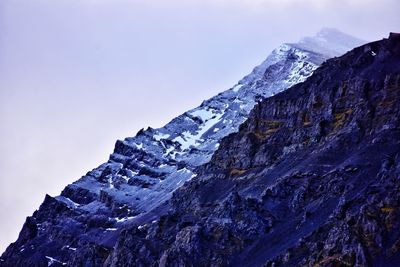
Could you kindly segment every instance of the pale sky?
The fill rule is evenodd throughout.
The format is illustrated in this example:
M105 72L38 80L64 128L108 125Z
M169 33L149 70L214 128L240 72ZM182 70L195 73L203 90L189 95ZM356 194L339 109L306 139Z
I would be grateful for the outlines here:
M400 31L400 0L254 0L250 1L230 0L151 0L0 0L0 7L0 211L0 252L16 239L26 217L39 207L46 193L55 196L67 185L108 159L116 140L135 135L139 129L147 126L160 127L177 115L200 104L203 100L231 87L269 54L272 49L284 42L293 42L307 35L314 35L321 27L334 27L365 40L383 39L391 31Z

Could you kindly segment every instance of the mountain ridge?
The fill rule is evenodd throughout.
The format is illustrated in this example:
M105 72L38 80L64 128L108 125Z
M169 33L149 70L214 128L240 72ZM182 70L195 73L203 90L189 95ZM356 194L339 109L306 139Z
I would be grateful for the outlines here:
M390 38L370 43L355 49L338 58L328 60L306 81L261 102L254 108L246 122L242 124L238 132L225 137L209 163L197 169L198 176L175 192L171 200L171 211L154 223L129 227L122 232L115 248L106 262L106 266L122 266L130 263L140 266L397 266L400 262L400 179L400 125L398 119L400 112L400 38Z
M123 141L118 141L110 158L115 164L110 167L112 173L118 169L118 164L126 164L126 156L132 157L134 148L141 150L138 157L148 161L143 161L137 166L129 166L126 177L130 178L136 174L150 174L156 177L167 173L179 170L165 163L169 160L183 161L190 165L198 166L208 161L212 153L218 145L218 139L236 130L246 117L258 99L275 93L298 82L304 81L325 58L320 54L304 52L285 44L272 52L271 56L241 80L232 88L202 103L202 105L175 118L164 127L157 129L148 128L148 130L140 131L137 137L127 138ZM171 183L178 183L178 179L183 181L189 179L194 175L190 169L184 169L179 177L172 177ZM287 69L282 69L286 62L280 63L292 52L294 63L300 66L291 66ZM276 77L276 73L284 73L283 76L293 71L297 73L283 81ZM218 131L210 134L217 137L207 137L207 142L202 142L201 136L210 130ZM165 173L152 170L156 160L163 163L157 166L165 169ZM140 177L140 181L134 180L147 187L151 181L145 177ZM225 99L234 100L227 108L232 108L232 112L222 110L228 105ZM195 146L194 153L185 153L191 146ZM146 153L163 154L158 156L146 155ZM267 68L269 76L263 81ZM218 126L219 119L223 120L222 125ZM137 165L137 160L132 164ZM135 201L130 198L129 202ZM99 170L103 171L101 165ZM274 82L275 78L279 82ZM237 110L239 114L234 114ZM185 158L186 154L190 158ZM94 173L94 178L98 174Z
M17 242L11 245L3 255L16 264L30 264L39 266L49 264L57 266L74 257L73 261L77 266L86 261L89 266L101 264L112 249L122 229L129 224L139 224L154 221L162 215L168 213L169 205L162 203L169 199L178 188L195 176L194 170L211 159L222 138L237 131L257 102L263 98L273 95L297 83L305 81L322 62L329 56L295 47L289 44L284 44L273 51L269 57L233 87L204 102L198 107L189 111L174 119L163 128L142 130L136 136L117 141L114 151L108 162L89 172L76 182L68 186L55 198L47 196L39 209L25 223ZM0 266L4 260L2 255Z

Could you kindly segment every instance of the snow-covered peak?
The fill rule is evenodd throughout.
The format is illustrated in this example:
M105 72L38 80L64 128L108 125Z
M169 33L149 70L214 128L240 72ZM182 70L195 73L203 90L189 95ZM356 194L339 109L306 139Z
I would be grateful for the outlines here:
M68 199L77 205L69 205L77 209L96 212L102 211L106 216L134 216L147 213L164 201L170 198L173 192L193 177L195 168L209 161L217 149L222 138L238 130L240 125L246 120L251 110L261 98L269 97L307 79L322 62L331 57L339 55L359 44L359 40L335 31L324 29L314 37L303 38L299 43L282 45L277 48L259 65L232 87L205 101L199 106L186 112L170 121L167 125L158 129L141 130L136 136L117 141L115 148L108 162L101 165L64 190L59 200L64 202ZM83 202L80 196L82 192L93 197L90 201L86 198Z
M157 129L149 128L138 132L136 136L117 141L114 150L108 161L89 172L80 179L64 189L60 196L52 198L48 195L38 211L26 224L28 230L36 235L35 239L38 245L45 241L47 245L34 250L44 254L48 265L63 265L63 258L55 257L54 251L60 251L64 258L71 258L75 252L88 247L97 249L103 247L113 246L117 236L126 225L138 224L141 228L169 210L167 202L177 189L196 176L195 171L197 167L209 161L224 137L239 130L239 126L247 119L251 111L260 99L269 97L307 79L322 62L332 56L337 56L353 47L358 41L331 31L324 30L312 38L306 38L295 44L284 44L275 49L259 66L233 86L175 118L163 127ZM40 223L36 223L35 217L39 214L45 214L49 217L40 218ZM54 243L62 246L53 248Z

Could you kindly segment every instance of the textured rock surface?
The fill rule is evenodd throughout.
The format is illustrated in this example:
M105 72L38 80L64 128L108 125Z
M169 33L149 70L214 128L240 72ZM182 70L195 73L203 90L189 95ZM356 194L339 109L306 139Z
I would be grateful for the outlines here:
M359 47L340 58L332 59L322 65L307 81L258 104L237 133L224 138L210 162L197 170L198 176L176 191L172 198L169 213L152 223L142 226L132 226L122 231L115 248L106 261L107 266L340 266L400 266L400 260L400 111L400 39L395 37Z
M180 260L182 265L189 264L194 257L215 256L204 252L203 247L213 243L211 239L205 244L203 238L210 234L230 236L225 227L240 219L244 220L235 231L246 231L249 237L254 238L272 227L275 219L271 212L258 214L258 202L243 203L242 195L230 188L234 184L224 178L224 169L233 177L239 177L254 164L251 154L259 148L257 143L253 143L254 136L264 140L272 131L238 139L226 139L223 143L231 142L240 149L226 148L215 155L213 162L201 169L200 173L213 173L217 183L203 189L211 192L210 196L219 193L227 194L223 198L217 197L214 201L221 201L221 206L209 206L210 210L215 208L216 216L212 216L204 223L216 226L207 233L197 222L201 216L176 205L180 201L193 211L204 201L196 196L188 202L183 198L178 200L181 191L175 191L194 176L194 170L208 161L219 146L222 138L237 131L259 99L275 94L308 78L318 65L329 57L340 54L360 43L360 41L334 31L329 39L329 30L324 30L315 38L308 38L297 44L285 44L277 49L259 66L232 88L206 101L200 106L177 117L163 128L142 130L135 137L117 141L114 152L108 162L91 171L73 184L66 187L60 195L54 198L47 196L40 208L26 222L17 241L8 248L0 260L0 266L54 266L69 265L73 266L126 265L170 265L171 261ZM239 245L245 247L242 240L237 239L231 244L222 244L220 248L211 249L209 253L223 253L212 262L217 265L226 264ZM264 155L260 150L258 162L264 167L272 150ZM329 50L319 46L322 40L330 44ZM175 233L171 223L183 229ZM249 205L254 205L248 214L240 211L249 209ZM286 151L295 150L299 147L287 147ZM166 237L166 244L156 240ZM175 215L159 217L171 213L171 207ZM173 202L168 200L176 192ZM183 250L187 258L180 256ZM195 181L205 180L203 176ZM182 219L178 210L182 210ZM271 127L279 127L273 123ZM233 211L237 205L239 210Z

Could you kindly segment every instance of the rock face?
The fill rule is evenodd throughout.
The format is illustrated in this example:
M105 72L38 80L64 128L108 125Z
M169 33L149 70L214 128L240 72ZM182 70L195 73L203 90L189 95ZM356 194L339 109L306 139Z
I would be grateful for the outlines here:
M319 225L309 226L309 218L323 206L314 203L315 210L304 210L309 216L298 214L304 222L301 226L294 218L283 223L279 231L276 224L291 212L308 208L309 201L306 197L311 183L310 179L338 167L335 161L322 168L316 161L315 170L307 165L309 176L303 174L301 153L312 162L310 150L321 156L327 142L333 146L339 132L346 128L352 136L354 129L347 127L348 119L356 114L356 109L349 111L346 106L357 102L361 96L351 93L357 86L348 78L342 87L342 107L336 107L335 94L328 93L341 78L330 75L330 80L323 74L334 62L338 73L347 69L347 60L337 59L325 65L312 78L319 77L319 83L314 82L312 87L299 86L292 88L288 94L280 94L254 107L258 101L306 80L324 60L341 54L363 42L336 31L326 29L313 38L307 38L296 44L284 44L278 48L259 66L232 88L202 103L202 105L179 116L162 128L142 130L135 136L116 143L115 149L108 162L89 172L76 182L68 186L55 198L47 196L38 211L27 219L17 241L9 246L0 259L0 266L98 266L102 265L121 266L227 265L251 263L258 264L279 255L290 242L273 247L278 252L265 255L256 251L264 251L264 241L273 233L276 243L282 242L279 233L297 226L312 230ZM307 90L315 90L313 97L315 112L309 112ZM384 62L387 56L376 49L369 53L372 58ZM358 138L363 141L367 130L363 125ZM295 169L299 169L299 178L290 178ZM363 109L359 114L368 121ZM286 200L295 193L296 200ZM320 84L331 86L320 90ZM331 125L332 116L338 121ZM302 187L302 193L298 192L297 185ZM251 112L250 118L239 128ZM329 207L336 207L333 199ZM388 85L394 81L388 78ZM281 163L286 157L288 163ZM252 253L258 256L248 258ZM359 124L354 120L353 127Z
M158 220L144 225L133 225L122 231L115 248L104 263L108 266L400 266L400 38L389 38L354 49L342 57L328 60L305 82L263 101L254 108L246 122L241 125L239 132L225 137L210 162L196 169L198 175L175 192L170 202L170 211Z

